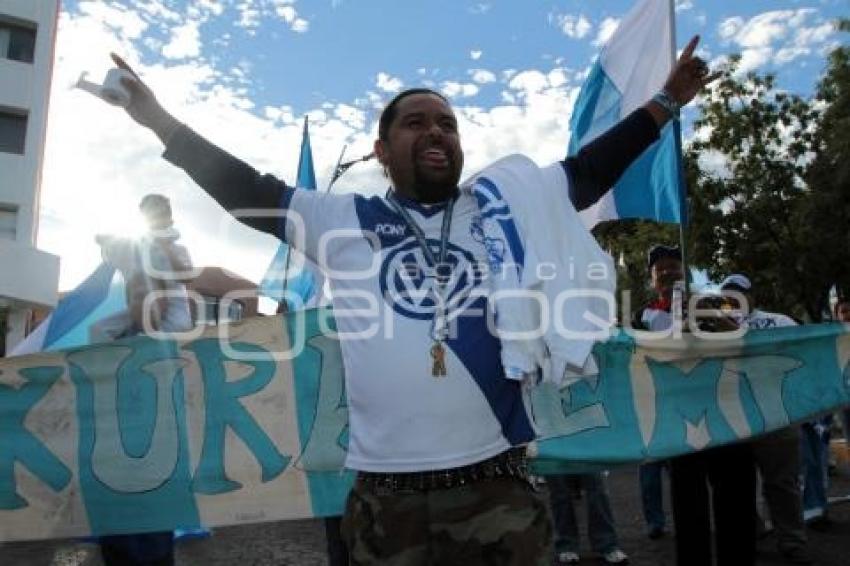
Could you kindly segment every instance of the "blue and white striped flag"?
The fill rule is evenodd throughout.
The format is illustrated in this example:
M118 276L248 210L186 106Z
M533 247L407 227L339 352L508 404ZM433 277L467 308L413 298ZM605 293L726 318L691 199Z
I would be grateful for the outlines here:
M287 278L287 271L291 271L292 265L289 246L283 242L279 247L259 286L260 293L279 302L285 301L290 311L307 306L316 294L322 291L323 278L314 266L305 262L303 268L294 275ZM308 128L308 118L305 116L296 182L297 188L315 191L317 187Z
M77 287L61 298L53 312L24 340L10 352L9 357L44 351L50 351L86 345L90 343L89 331L92 324L126 308L125 288L122 277L115 277L115 268L103 262L98 268Z
M675 62L675 43L674 0L639 0L629 14L625 16L597 59L580 93L574 108L570 125L571 135L568 154L573 156L585 145L609 129L645 103L661 89ZM684 185L681 167L681 148L678 121L671 121L662 129L660 137L623 175L614 187L597 203L580 214L588 228L602 221L623 218L639 218L676 223L686 222Z

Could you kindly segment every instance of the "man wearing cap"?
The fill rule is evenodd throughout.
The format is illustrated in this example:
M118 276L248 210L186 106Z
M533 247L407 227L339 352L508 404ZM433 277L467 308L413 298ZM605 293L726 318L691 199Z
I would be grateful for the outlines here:
M789 564L812 564L806 549L807 541L804 524L799 476L801 468L800 459L800 431L798 426L791 426L762 437L752 443L755 463L762 479L762 489L776 535L779 552ZM721 284L721 291L741 293L747 305L741 305L733 296L725 298L731 305L742 309L746 306L748 313L739 317L739 324L756 330L792 326L797 324L787 315L763 311L757 308L752 283L745 274L733 274L725 278Z
M669 460L673 514L676 533L676 548L677 564L691 566L711 566L712 556L716 554L718 564L755 565L756 539L755 476L750 445L746 444L734 444L685 455ZM681 251L675 247L656 245L649 251L647 264L652 286L658 294L656 299L635 314L632 327L653 331L664 331L672 325L671 311L673 290L676 283L684 279ZM657 486L657 493L644 491L644 509L654 510L653 504L660 508L660 467L658 463L641 466L641 485ZM716 543L712 544L712 513L714 518ZM645 512L648 523L652 516ZM647 495L658 498L654 502Z
M651 285L657 294L656 299L635 313L632 323L633 328L655 331L667 330L672 324L670 310L672 293L675 282L683 278L682 258L679 248L659 244L652 247L648 254L647 268L651 279ZM639 466L639 479L643 512L648 528L648 537L654 540L664 536L666 519L663 506L662 471L667 462L650 462Z

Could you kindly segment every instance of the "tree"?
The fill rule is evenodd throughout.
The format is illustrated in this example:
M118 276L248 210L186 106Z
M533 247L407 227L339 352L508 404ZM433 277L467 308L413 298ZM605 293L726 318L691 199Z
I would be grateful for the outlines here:
M850 47L843 46L836 49L830 54L826 73L818 86L817 99L825 108L814 137L814 158L804 176L812 194L801 214L802 223L809 228L811 242L817 243L812 252L816 257L807 263L807 268L819 274L823 285L836 284L845 295L850 293ZM850 33L850 20L839 21L839 29Z
M760 305L818 322L828 310L829 289L835 284L850 291L850 48L843 46L831 52L826 71L818 86L814 101L776 90L774 77L750 73L741 79L734 73L739 59L734 58L720 81L700 107L701 116L694 125L702 134L690 147L686 158L692 189L693 226L691 231L696 261L705 264L715 278L733 271L743 271L753 278ZM840 30L850 31L850 19L837 23ZM714 167L706 166L713 156Z

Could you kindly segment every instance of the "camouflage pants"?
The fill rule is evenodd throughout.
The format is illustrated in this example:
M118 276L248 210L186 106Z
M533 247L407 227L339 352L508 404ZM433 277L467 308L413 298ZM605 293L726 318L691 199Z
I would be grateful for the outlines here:
M514 478L498 478L443 490L401 492L371 487L357 481L349 496L342 524L342 534L349 548L351 565L363 565L517 565L550 564L552 553L552 526L545 494L534 491L528 483Z

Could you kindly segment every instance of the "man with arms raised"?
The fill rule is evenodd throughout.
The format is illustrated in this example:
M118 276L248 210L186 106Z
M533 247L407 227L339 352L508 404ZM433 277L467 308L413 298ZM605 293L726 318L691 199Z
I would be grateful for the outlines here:
M167 113L142 81L125 81L132 98L127 110L133 119L152 130L166 144L165 158L185 171L227 210L250 209L286 210L289 215L281 231L277 218L241 218L244 223L288 241L328 271L335 309L352 311L368 306L363 294L374 297L382 311L371 317L352 315L338 318L348 397L350 434L346 466L359 472L348 502L342 526L354 564L425 564L429 563L546 564L551 560L551 526L546 504L529 484L524 445L534 438L534 428L525 407L521 381L506 379L500 356L500 342L487 327L487 299L481 274L470 266L487 263L487 249L475 235L480 212L473 196L457 189L464 160L455 114L441 94L425 89L408 90L395 97L382 112L374 150L392 185L385 198L297 191L269 175L264 175L208 142ZM710 80L705 63L693 55L698 37L687 46L660 95L579 153L561 163L563 187L550 198L571 198L577 209L589 206L613 185L628 165L658 138L659 129ZM357 237L322 239L328 232L343 229ZM296 237L295 217L303 219L304 237ZM426 297L410 297L409 288L430 290ZM392 327L373 330L378 321L392 318ZM363 274L377 263L381 268L364 278Z

